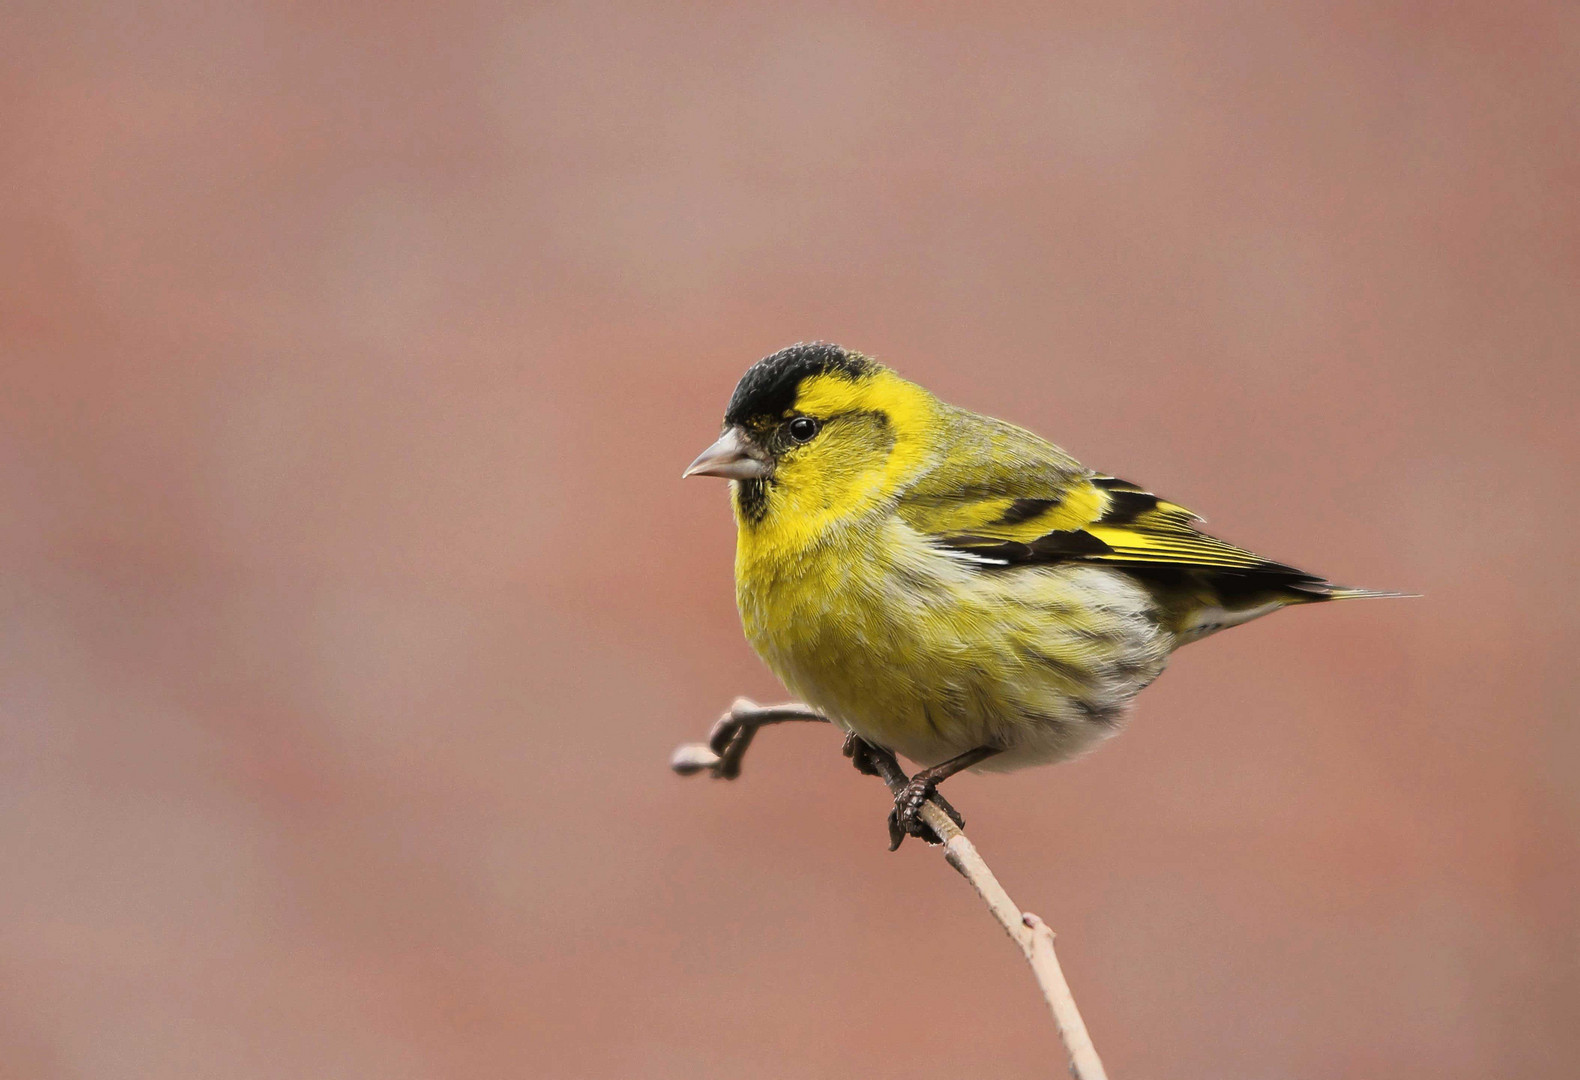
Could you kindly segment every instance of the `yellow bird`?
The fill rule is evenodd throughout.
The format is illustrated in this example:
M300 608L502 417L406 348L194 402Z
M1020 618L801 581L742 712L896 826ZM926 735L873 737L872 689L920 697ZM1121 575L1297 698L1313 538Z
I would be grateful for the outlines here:
M847 751L863 767L862 740L926 766L897 798L890 833L933 837L917 813L940 781L963 769L1000 771L1069 759L1118 731L1135 696L1158 676L1175 648L1289 605L1348 598L1404 595L1346 588L1200 533L1191 512L1124 481L1093 471L1030 431L950 405L864 355L827 343L792 345L757 362L741 377L725 413L723 434L684 473L729 478L737 527L736 597L747 640L783 683L847 733Z

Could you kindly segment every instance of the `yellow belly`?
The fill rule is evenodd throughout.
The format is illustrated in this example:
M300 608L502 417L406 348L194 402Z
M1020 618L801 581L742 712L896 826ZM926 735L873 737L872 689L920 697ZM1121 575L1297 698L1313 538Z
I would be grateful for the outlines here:
M943 553L895 518L885 516L843 525L792 553L769 550L743 528L737 555L737 598L747 638L785 685L850 731L926 765L986 744L1005 751L983 767L1001 769L1071 756L1116 730L1130 699L1163 669L1173 636L1160 628L1151 596L1128 576L1107 568L1076 564L1012 569L980 567Z

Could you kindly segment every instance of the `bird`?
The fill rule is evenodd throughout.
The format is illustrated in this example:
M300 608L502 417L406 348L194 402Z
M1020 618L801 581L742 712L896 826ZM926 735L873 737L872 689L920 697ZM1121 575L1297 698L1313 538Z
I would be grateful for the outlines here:
M899 753L922 767L897 794L890 816L891 848L907 835L938 841L919 813L945 779L962 771L1003 771L1070 760L1120 731L1138 694L1161 674L1175 649L1286 607L1335 600L1409 595L1345 587L1201 532L1197 515L1136 485L1092 469L1027 429L947 403L868 356L824 341L792 345L758 360L742 375L726 407L720 436L683 473L728 479L736 528L735 594L745 637L783 684L846 733L845 753L869 773L874 752Z

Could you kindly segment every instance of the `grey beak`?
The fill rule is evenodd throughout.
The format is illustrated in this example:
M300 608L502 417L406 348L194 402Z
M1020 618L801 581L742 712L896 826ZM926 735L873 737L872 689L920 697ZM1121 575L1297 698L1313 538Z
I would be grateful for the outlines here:
M698 475L716 476L736 480L759 479L769 476L770 466L763 452L750 441L739 426L731 426L720 438L693 461L683 474L683 478Z

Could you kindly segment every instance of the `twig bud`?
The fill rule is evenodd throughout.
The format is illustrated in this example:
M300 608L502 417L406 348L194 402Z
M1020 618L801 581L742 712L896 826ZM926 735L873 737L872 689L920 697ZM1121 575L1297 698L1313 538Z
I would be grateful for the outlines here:
M701 743L686 743L677 747L671 758L671 767L678 775L689 776L714 767L721 758L706 745Z

